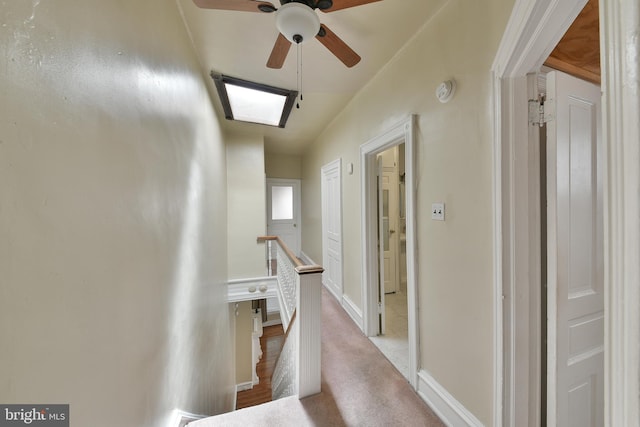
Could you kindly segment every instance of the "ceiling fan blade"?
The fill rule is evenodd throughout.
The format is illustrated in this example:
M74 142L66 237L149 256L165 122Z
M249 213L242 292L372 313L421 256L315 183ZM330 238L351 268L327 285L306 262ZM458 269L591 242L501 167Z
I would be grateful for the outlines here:
M323 10L323 12L331 12L344 9L353 7L381 1L382 0L333 0L333 6L329 8Z
M267 62L267 68L279 69L282 68L292 43L283 35L280 32Z
M321 24L321 29L320 33L324 32L324 36L317 35L316 38L330 51L348 67L351 68L361 61L361 57L354 51L342 40L334 33L323 24Z
M262 12L259 8L260 5L264 5L269 6L275 10L275 8L271 3L263 1L245 0L193 0L196 5L201 8L212 9L237 11L258 12Z

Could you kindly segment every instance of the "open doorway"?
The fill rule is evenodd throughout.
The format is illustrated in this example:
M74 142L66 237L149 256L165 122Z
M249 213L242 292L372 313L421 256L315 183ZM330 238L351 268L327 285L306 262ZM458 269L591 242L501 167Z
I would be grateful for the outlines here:
M407 292L406 233L405 176L405 143L390 148L377 155L378 169L378 218L379 224L378 243L381 271L379 277L379 292L380 303L378 335L370 337L372 341L402 374L407 378L409 374L408 315Z
M540 425L604 426L604 318L603 185L604 166L601 129L601 103L598 10L598 0L589 0L585 6L548 57L536 78L529 78L542 117L529 119L539 132L541 269L540 322L539 345L532 348L532 361L540 353Z
M502 369L497 371L497 399L496 417L503 425L603 425L603 343L604 319L602 297L602 204L600 178L603 172L598 155L601 145L596 136L599 132L599 89L588 95L582 93L582 83L578 92L562 94L547 87L546 100L538 96L539 79L535 77L568 28L587 4L587 0L571 0L561 3L543 0L517 3L512 17L525 15L514 28L509 26L493 67L496 78L496 129L500 129L496 154L496 199L498 252L496 270L503 273L497 282L497 336L502 335L498 364ZM546 129L561 126L566 129L564 140L550 141ZM556 88L574 90L574 84L558 75ZM569 108L560 107L555 100L569 100ZM551 124L541 127L538 123L551 118ZM546 64L560 69L559 62ZM541 109L535 101L544 101ZM591 52L582 46L580 51Z
M363 253L362 251L363 268L362 273L363 287L363 330L368 337L378 337L382 326L386 326L386 322L381 324L381 316L386 317L383 309L385 296L384 287L384 252L379 249L379 237L385 234L381 230L379 218L384 213L380 213L378 172L381 167L378 161L378 155L390 149L404 145L404 186L403 196L405 237L404 242L406 265L406 306L407 342L408 346L406 378L415 390L418 382L418 362L417 263L415 197L415 144L414 140L416 121L415 115L410 117L360 146L361 171L361 192ZM400 233L394 228L396 237L400 240ZM398 289L403 284L397 283ZM396 273L403 274L398 269Z

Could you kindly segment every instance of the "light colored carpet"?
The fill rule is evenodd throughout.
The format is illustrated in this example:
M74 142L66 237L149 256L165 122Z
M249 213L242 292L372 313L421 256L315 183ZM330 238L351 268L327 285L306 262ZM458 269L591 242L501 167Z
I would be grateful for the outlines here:
M190 427L250 426L269 427L331 426L365 426L369 427L384 426L440 426L444 425L412 389L406 380L357 327L333 298L323 289L322 303L322 393L301 400L291 397L190 423Z

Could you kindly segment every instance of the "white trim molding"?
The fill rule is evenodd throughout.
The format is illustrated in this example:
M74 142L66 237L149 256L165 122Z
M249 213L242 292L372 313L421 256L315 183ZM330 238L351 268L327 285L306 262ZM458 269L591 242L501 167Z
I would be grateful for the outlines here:
M343 308L358 327L360 330L364 331L363 319L362 312L357 306L347 295L342 295L342 301L338 300L341 304Z
M254 385L255 384L251 381L249 381L247 382L241 383L236 385L236 394L239 392L253 389Z
M342 296L342 295L337 294L333 287L327 285L323 279L322 283L324 288L339 302L341 302Z
M191 413L177 409L174 409L171 413L169 422L167 427L181 427L185 426L191 422L200 420L206 418L206 416ZM235 409L235 403L234 406Z
M529 306L517 302L528 300L534 280L530 273L536 271L530 233L536 220L529 184L535 164L528 149L527 119L521 120L522 102L527 103L528 94L526 74L538 71L546 57L584 5L586 0L517 0L492 67L494 95L494 168L495 280L494 299L496 306L494 314L495 335L494 426L535 425L536 408L530 408L531 383L537 381L530 373L530 349ZM640 18L637 1L600 1L600 20L603 105L603 141L606 153L605 202L605 425L640 427L640 314L638 307L640 296L640 132L640 57L639 50Z
M419 395L447 426L458 427L462 427L466 426L473 427L484 427L484 424L471 413L425 370L420 370L418 374L418 386L417 391Z
M227 285L227 302L237 302L271 298L277 298L277 276L265 276L267 277L248 278L244 279L230 280Z
M300 258L304 263L306 265L319 265L314 261L303 251L301 251L300 254Z
M378 298L378 243L377 239L378 227L377 212L376 155L399 144L405 143L406 240L408 330L409 352L409 382L415 390L417 386L418 352L418 294L417 273L418 275L416 192L416 143L415 139L417 116L412 115L360 146L361 181L360 185L361 201L362 266L361 281L363 308L363 331L368 336L378 335L377 304Z
M364 325L362 311L346 294L339 295L335 293L333 288L326 285L323 280L323 287L333 296L343 309L349 316L359 329L364 332Z
M640 113L640 13L638 1L600 1L600 24L603 103L603 125L607 167L607 177L605 181L605 314L605 426L640 427L640 312L638 308L640 301L640 146L640 127L638 120Z
M588 0L516 0L515 4L492 67L494 118L493 176L494 196L494 384L494 426L538 425L540 415L540 379L538 345L540 329L538 325L539 313L535 313L540 301L533 289L540 285L540 209L539 192L535 191L539 181L539 162L535 144L530 143L537 135L528 126L527 107L532 87L527 75L539 71L545 60Z

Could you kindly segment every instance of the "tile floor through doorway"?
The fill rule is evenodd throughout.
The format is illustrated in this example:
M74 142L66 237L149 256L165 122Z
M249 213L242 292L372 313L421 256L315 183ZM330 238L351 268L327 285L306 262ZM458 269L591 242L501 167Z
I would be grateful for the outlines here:
M385 334L374 337L370 337L371 340L390 361L403 376L408 379L409 368L408 363L409 356L408 337L408 322L407 299L406 292L402 291L385 295L385 323L386 329Z

